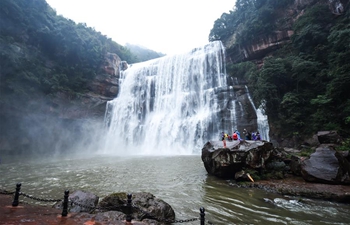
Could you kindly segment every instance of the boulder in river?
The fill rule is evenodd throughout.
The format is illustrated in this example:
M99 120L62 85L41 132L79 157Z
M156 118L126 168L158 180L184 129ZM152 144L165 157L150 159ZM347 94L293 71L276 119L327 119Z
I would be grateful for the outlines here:
M202 150L202 160L204 164L205 168L209 174L214 175L218 177L225 178L235 178L235 174L239 172L245 168L258 169L265 168L265 164L270 158L273 153L274 149L272 143L264 141L252 141L242 140L240 141L230 141L226 143L226 148L223 148L221 141L210 141L205 144Z

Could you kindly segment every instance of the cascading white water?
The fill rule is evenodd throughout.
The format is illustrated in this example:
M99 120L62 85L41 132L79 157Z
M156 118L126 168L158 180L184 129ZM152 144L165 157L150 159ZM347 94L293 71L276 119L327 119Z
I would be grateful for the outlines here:
M258 130L260 134L262 140L270 141L269 140L269 128L268 119L263 110L263 105L261 105L257 110L251 98L251 97L247 86L245 86L247 94L248 94L249 101L250 101L255 111L257 116L257 120Z
M206 142L212 140L219 140L219 134L224 131L230 134L236 129L251 128L259 130L263 139L268 140L268 127L267 118L256 109L247 91L247 97L241 93L237 96L234 86L228 86L225 68L225 49L220 41L215 41L201 48L197 48L186 54L168 56L132 65L120 75L122 81L118 97L107 103L105 122L108 129L104 150L105 153L126 154L147 154L151 155L198 154Z
M257 114L258 129L260 133L262 140L270 141L269 140L269 126L267 117L264 113L264 112L261 105L257 110L256 112Z
M212 139L218 140L219 126L214 122L219 120L217 112L221 110L216 97L217 89L227 86L225 67L225 49L220 41L215 41L201 48L197 48L186 54L168 56L133 65L124 72L124 78L118 97L107 103L106 116L105 120L108 127L104 152L122 154L189 154L198 153L206 142Z

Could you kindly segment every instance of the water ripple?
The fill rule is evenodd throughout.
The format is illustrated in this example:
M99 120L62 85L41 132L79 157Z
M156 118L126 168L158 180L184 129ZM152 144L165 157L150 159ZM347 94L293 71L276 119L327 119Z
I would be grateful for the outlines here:
M169 203L175 209L177 219L199 218L199 208L203 206L206 210L206 219L217 225L240 224L292 224L299 225L314 224L327 225L332 224L345 225L350 219L350 205L305 199L300 202L290 197L264 192L263 190L238 188L230 186L228 181L223 180L207 175L199 156L160 156L156 157L148 156L125 157L109 156L96 156L92 158L78 159L44 160L32 162L16 162L0 165L1 180L0 186L10 191L14 190L16 183L21 182L24 193L39 197L58 199L63 198L64 190L82 190L91 192L96 194L101 198L114 192L132 192L147 191Z

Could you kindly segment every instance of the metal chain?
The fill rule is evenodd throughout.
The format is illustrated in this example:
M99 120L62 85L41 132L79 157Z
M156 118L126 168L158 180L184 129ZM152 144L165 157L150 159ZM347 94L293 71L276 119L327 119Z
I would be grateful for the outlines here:
M44 199L36 197L26 194L22 192L19 193L19 194L31 199L44 202L59 202L64 200L61 199Z
M179 220L175 220L172 222L170 223L183 223L195 221L199 220L199 218L193 218L191 219Z
M182 223L191 222L199 220L199 218L186 219L174 220L167 220L169 219L162 220L153 215L152 215L148 212L143 210L139 207L134 204L132 206L136 209L140 211L144 214L156 219L160 222L171 223ZM117 207L126 206L126 204L110 207L94 207L86 205L81 204L70 200L71 205L75 205L79 206L83 208L86 208L92 211L96 210L100 210L104 211L110 209L114 209ZM19 194L31 199L44 202L57 202L64 201L61 199L44 199L32 196L27 194L23 192L19 192ZM15 192L11 192L4 190L0 190L0 194L7 195L11 195L15 194ZM209 221L208 220L208 224L213 225L215 225Z

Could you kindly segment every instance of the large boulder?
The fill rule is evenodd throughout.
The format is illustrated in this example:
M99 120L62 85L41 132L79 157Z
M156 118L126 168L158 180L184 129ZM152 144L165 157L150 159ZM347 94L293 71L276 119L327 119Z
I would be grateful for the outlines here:
M310 158L305 160L301 163L301 173L304 180L311 182L323 183L334 184L350 184L350 165L348 160L341 154L339 152L335 151L332 145L322 145L318 147L314 153L310 155Z
M147 219L153 220L157 222L172 221L175 219L175 212L169 204L162 200L157 198L149 192L145 192L132 193L132 218L139 221L143 221ZM127 214L129 209L126 207L127 201L127 194L123 192L111 194L102 199L99 204L99 208L103 210L114 211L118 211ZM118 215L119 219L122 216Z
M75 191L69 195L68 199L71 204L70 205L69 212L91 212L97 206L99 199L99 197L93 193L81 191L82 190L79 190ZM62 202L55 204L54 208L63 208L63 202Z
M322 144L341 144L342 140L342 137L337 133L338 132L333 130L331 131L318 131L317 135L318 139L318 141Z
M202 150L202 155L201 157L204 164L206 170L208 174L216 176L222 178L230 178L235 179L235 174L246 168L256 169L260 169L265 167L265 163L269 160L274 150L272 143L264 141L235 141L227 142L226 149L222 147L222 141L208 141L204 146Z

